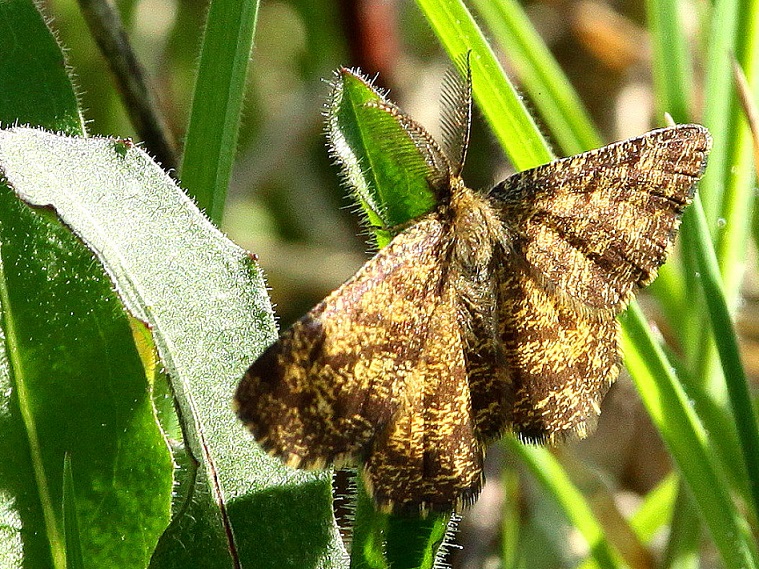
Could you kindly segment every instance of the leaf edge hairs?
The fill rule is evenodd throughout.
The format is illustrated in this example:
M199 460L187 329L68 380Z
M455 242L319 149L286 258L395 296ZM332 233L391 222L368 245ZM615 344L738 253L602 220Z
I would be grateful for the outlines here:
M450 82L447 100L454 106L444 123L445 144L439 146L429 133L365 82L376 96L363 107L376 117L376 131L396 145L399 160L420 164L438 205L398 229L391 241L345 283L291 327L251 365L236 391L235 404L238 415L264 449L295 468L322 468L329 465L360 464L365 483L380 511L416 515L434 511L457 511L475 502L483 483L484 447L509 430L526 442L551 443L574 434L584 437L597 421L601 401L618 374L621 360L617 315L628 305L636 289L650 284L672 247L683 212L692 199L712 142L708 131L700 125L677 125L514 174L486 192L472 191L460 177L467 146L471 108L471 80L467 66L462 80ZM399 145L393 133L382 135L390 117L408 136Z

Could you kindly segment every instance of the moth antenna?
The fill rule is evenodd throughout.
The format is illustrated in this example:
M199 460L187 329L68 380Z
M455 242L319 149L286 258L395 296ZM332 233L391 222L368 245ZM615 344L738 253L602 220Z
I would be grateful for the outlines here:
M367 108L373 108L390 115L402 126L408 136L408 144L392 134L392 125L378 121L375 127L380 134L384 128L388 130L388 136L377 136L381 144L386 144L388 153L398 157L406 155L410 157L420 152L424 158L424 164L416 169L412 169L411 174L424 176L439 198L444 196L450 191L450 181L452 166L446 154L441 147L428 131L420 124L391 103L376 101L366 103Z
M471 50L456 58L453 66L449 67L444 77L441 92L441 128L444 153L451 165L451 174L458 177L462 171L468 149L472 116L472 80L470 62Z

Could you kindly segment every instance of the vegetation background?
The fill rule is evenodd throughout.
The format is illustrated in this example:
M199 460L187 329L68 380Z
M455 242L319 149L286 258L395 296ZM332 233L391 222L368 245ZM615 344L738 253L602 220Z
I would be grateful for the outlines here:
M391 99L434 133L438 127L440 83L449 63L424 2L303 0L260 4L236 153L221 227L233 241L258 255L281 326L291 323L354 272L374 247L326 151L322 113L333 72L341 66L359 68L388 90ZM572 567L576 566L687 567L737 566L725 555L726 541L713 535L717 524L698 498L710 488L682 484L688 461L672 456L672 440L685 440L675 425L666 445L661 437L668 416L653 421L629 377L624 373L605 401L597 432L585 440L568 442L546 453L558 462L541 463L512 441L491 447L487 469L489 482L476 506L465 515L445 557L454 567ZM512 23L514 30L534 27L569 80L596 127L598 144L630 137L663 124L662 111L670 111L678 121L700 121L709 100L709 69L717 69L713 45L721 27L743 63L754 64L755 6L750 3L704 2L660 3L545 0L522 5L530 24ZM180 149L186 133L207 6L203 1L137 0L117 3L132 43L157 94L158 107ZM108 67L85 24L79 5L70 0L53 0L44 5L72 66L90 134L140 138L131 126ZM721 375L697 359L715 348L691 330L716 327L716 337L731 337L730 324L709 324L717 319L687 275L670 275L640 300L682 375ZM707 424L696 429L721 473L724 494L734 497L726 511L757 533L750 487L756 483L736 441L720 449L724 438L742 438L711 428L713 424L741 423L730 409L728 387L712 384L707 398L697 386L686 393ZM471 2L477 17L491 26L486 33L507 73L526 96L524 102L559 156L573 146L545 113L517 45L505 41L490 10L501 3ZM476 110L471 150L463 175L471 187L488 187L514 171L486 121ZM736 307L747 378L755 382L758 371L754 262L750 261L741 295L732 277L726 300ZM747 206L706 207L713 242L720 243L717 225L751 224L751 199ZM678 60L685 45L687 81L666 74L667 59ZM684 105L666 96L666 84L685 86ZM564 473L580 495L571 500L557 488ZM706 400L719 402L716 423L709 423ZM750 541L733 536L736 550L751 550ZM685 306L696 314L689 323L676 318ZM676 20L677 38L667 37L668 19ZM747 230L736 248L746 248L753 239ZM747 166L718 164L720 172ZM353 565L373 566L369 556ZM149 140L142 147L156 155ZM685 258L683 274L692 267ZM310 515L305 507L296 518Z

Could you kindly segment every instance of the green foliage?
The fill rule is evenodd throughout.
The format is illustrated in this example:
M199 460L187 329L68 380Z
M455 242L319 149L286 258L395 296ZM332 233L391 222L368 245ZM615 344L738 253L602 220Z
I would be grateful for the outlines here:
M355 198L361 205L372 227L382 230L400 225L431 210L436 202L426 177L429 169L424 157L414 143L407 129L389 114L378 109L376 105L389 102L363 78L342 68L333 80L331 97L327 111L327 126L331 149L340 164L347 185L355 194ZM389 235L385 230L377 233L380 247L387 243Z
M0 165L5 181L0 198L0 452L0 568L129 567L431 567L447 527L447 515L412 521L376 513L362 490L354 513L350 560L332 517L330 473L293 472L261 453L238 424L229 405L238 377L275 335L274 318L261 272L250 256L224 237L145 153L125 139L86 138L83 119L61 49L31 0L11 0L0 4L0 19L8 30L0 38L0 124L37 126L64 136L29 128L0 131ZM759 434L733 320L743 274L754 198L750 134L733 93L730 53L755 83L759 10L751 3L717 0L703 16L709 33L691 56L677 1L647 1L657 113L669 112L679 122L694 120L693 103L701 98L691 69L706 68L704 122L714 135L714 148L698 200L685 218L681 250L653 288L675 342L667 348L653 335L637 305L623 319L625 360L645 407L677 467L627 520L607 523L564 460L545 449L527 448L509 439L505 446L542 489L540 505L550 504L588 543L583 567L641 566L633 551L648 551L653 534L670 523L666 565L683 564L696 555L701 527L725 568L758 567L755 539L759 517ZM199 60L190 113L177 121L187 124L181 182L215 223L220 223L235 156L260 187L286 186L293 197L283 235L309 234L321 239L339 233L340 222L314 221L313 212L337 208L322 191L335 172L311 167L325 162L322 142L313 145L314 161L287 146L297 137L318 132L318 98L303 97L296 117L282 111L284 99L300 96L287 68L322 77L346 62L347 41L341 40L332 3L270 3L212 0L198 58L195 41L202 12L186 3L177 6L177 27L190 31L169 41L175 55L178 108L190 107L191 77ZM570 83L516 1L471 1L488 29L484 32L460 0L417 0L418 10L452 60L470 50L476 103L514 167L524 169L551 159L549 147L485 37L505 52L547 131L566 154L597 146L601 138ZM348 180L373 227L399 226L435 206L424 160L404 128L369 103L382 97L354 74L343 70L334 79L329 133ZM505 566L533 566L547 547L529 548L531 526L503 528ZM90 100L93 130L110 128L124 137L130 127L108 123L113 97ZM257 62L247 105L245 87L254 32L259 21ZM238 134L255 149L256 167L248 169ZM129 4L125 17L137 31L142 20ZM519 504L511 504L505 521L520 524ZM277 222L255 210L253 228ZM283 33L287 40L276 49L265 49ZM62 31L68 34L69 14L61 11ZM258 80L276 75L281 85ZM435 49L420 41L419 54ZM75 46L71 60L85 60ZM509 496L518 494L512 475ZM380 246L391 236L379 231ZM83 79L94 74L82 64Z

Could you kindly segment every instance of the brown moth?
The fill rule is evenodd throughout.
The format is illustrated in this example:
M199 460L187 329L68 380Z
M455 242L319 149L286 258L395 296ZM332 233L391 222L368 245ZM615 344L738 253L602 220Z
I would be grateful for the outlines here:
M473 191L461 179L471 116L471 82L467 76L448 98L458 100L443 126L446 142L441 148L423 128L389 102L376 105L403 123L430 165L429 181L439 199L435 209L406 226L352 277L279 337L251 366L236 391L236 412L264 448L294 468L321 468L332 464L360 463L366 485L380 510L397 513L457 510L474 502L482 486L485 445L510 431L526 442L549 443L573 434L585 436L600 413L600 403L620 371L618 314L627 306L637 289L651 283L671 248L683 212L704 169L711 138L700 125L676 125L518 173L486 191Z

